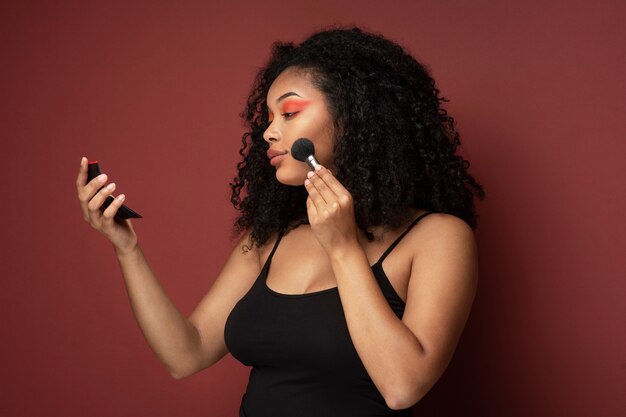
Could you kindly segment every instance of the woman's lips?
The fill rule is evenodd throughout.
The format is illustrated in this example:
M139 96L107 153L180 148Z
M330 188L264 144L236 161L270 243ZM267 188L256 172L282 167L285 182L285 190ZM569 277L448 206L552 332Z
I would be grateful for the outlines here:
M272 166L276 166L279 163L285 158L286 158L287 154L285 153L286 154L282 154L274 156L270 159L270 163Z
M267 151L267 155L270 160L270 164L274 166L284 159L288 153L288 151L281 151L271 149Z

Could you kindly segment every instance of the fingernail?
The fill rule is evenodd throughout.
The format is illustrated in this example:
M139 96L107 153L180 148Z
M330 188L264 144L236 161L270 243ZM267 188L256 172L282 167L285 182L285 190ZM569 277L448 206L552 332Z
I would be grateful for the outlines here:
M83 166L85 162L86 158L84 157L82 157L80 163L81 166Z
M322 166L318 164L317 166L316 164L315 170L318 171L322 169Z
M107 189L109 190L114 188L115 187L115 183L111 183L107 185Z
M311 183L310 180L306 179L304 183L305 185L305 186L310 184Z
M310 178L314 175L314 172L310 171L307 173L307 177Z
M107 177L106 174L102 174L98 176L97 179L100 182L102 182L106 181Z
M117 198L118 200L123 201L125 199L125 195L124 194L120 194Z

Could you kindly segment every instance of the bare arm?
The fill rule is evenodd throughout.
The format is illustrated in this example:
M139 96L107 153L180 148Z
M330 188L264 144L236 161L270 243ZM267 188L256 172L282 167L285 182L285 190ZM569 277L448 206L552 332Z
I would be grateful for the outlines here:
M402 321L397 318L383 297L360 246L336 252L331 258L349 330L356 349L366 369L390 408L397 409L408 408L420 400L438 380L446 368L453 354L470 312L476 290L477 276L476 248L472 231L462 220L449 215L435 214L421 221L420 250L416 252L412 263L405 311Z
M450 360L469 314L477 287L477 252L472 230L465 222L455 216L444 214L431 214L414 229L420 229L420 242L414 241L406 306L402 320L398 319L385 299L369 265L366 255L357 238L352 196L326 168L318 167L305 183L308 192L307 207L311 228L328 255L337 281L339 293L351 338L362 362L389 407L395 409L407 408L419 401L440 377ZM409 233L408 240L416 233Z
M170 300L145 258L139 246L127 253L116 251L133 312L146 340L151 348L172 376L178 378L180 373L187 369L195 367L198 362L201 342L198 330L188 319L183 316L175 305Z
M95 179L85 186L87 171L86 160L82 160L76 184L83 217L92 226L112 242L121 268L133 312L147 342L171 375L178 379L210 366L223 357L227 351L223 336L224 325L229 312L250 287L260 271L258 250L254 248L244 254L240 246L249 239L247 232L240 240L210 290L189 318L184 317L168 297L140 249L131 221L117 222L112 219L124 200L120 195L103 213L98 210L103 201L114 191L115 185L97 191L106 181L106 176L101 176L102 180Z
M118 253L118 258L124 278L130 302L137 321L149 345L172 376L178 380L210 366L220 360L227 352L224 340L224 326L228 315L236 303L247 291L260 271L257 251L252 250L243 255L241 245L247 238L247 233L235 247L230 257L211 288L189 318L185 317L170 300L143 255L139 247L128 253Z

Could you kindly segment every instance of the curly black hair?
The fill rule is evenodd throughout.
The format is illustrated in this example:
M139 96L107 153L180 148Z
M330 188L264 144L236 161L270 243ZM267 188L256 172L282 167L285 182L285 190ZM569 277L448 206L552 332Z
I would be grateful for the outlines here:
M381 226L386 229L395 229L410 220L412 208L452 214L462 219L474 230L478 224L474 206L474 195L485 198L483 187L468 173L469 161L454 153L461 142L453 119L440 104L449 100L442 97L427 69L399 45L379 35L354 27L329 29L314 34L300 44L277 42L273 44L270 60L257 74L242 117L249 130L242 136L241 161L237 164L238 174L231 184L231 202L240 213L234 224L235 234L249 229L251 242L260 248L273 234L287 231L308 222L306 207L307 192L304 186L290 186L279 183L266 156L268 145L262 135L269 125L266 97L271 84L286 68L294 68L310 74L313 85L324 94L329 110L335 121L334 174L353 196L356 224L372 240L371 228Z

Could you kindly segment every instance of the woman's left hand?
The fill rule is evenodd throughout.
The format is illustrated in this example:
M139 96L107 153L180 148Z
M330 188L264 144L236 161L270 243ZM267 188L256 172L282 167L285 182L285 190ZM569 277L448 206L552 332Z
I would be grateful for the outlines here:
M327 168L320 166L315 172L309 172L304 184L309 194L307 201L307 209L310 226L320 243L329 254L334 250L358 243L355 216L352 196Z

